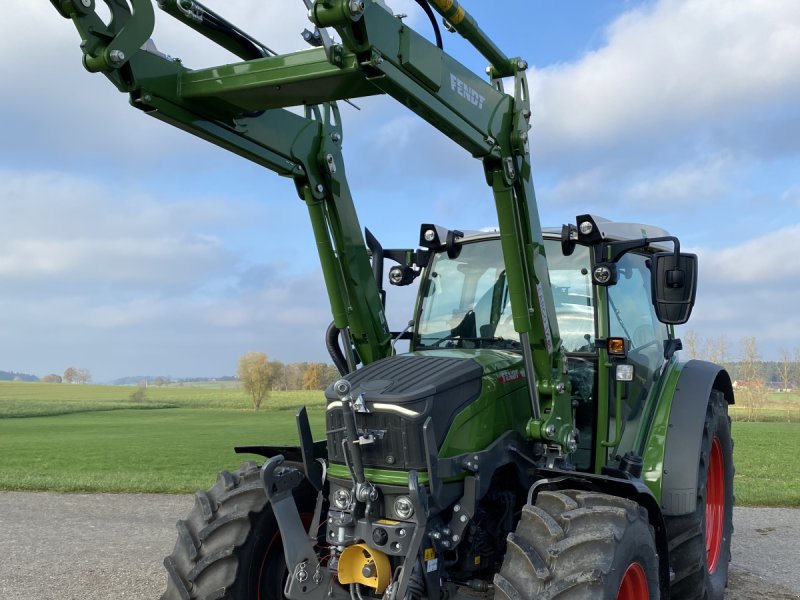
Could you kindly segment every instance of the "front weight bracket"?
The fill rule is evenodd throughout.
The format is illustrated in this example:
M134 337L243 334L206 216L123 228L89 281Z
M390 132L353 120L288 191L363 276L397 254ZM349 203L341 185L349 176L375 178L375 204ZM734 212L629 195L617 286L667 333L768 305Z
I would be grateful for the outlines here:
M285 460L281 454L267 460L261 468L261 479L267 498L270 503L280 531L286 563L290 575L287 580L284 593L289 600L324 600L329 597L329 590L331 586L331 575L329 570L321 565L299 514L292 492L304 480L304 474L296 468L281 466Z

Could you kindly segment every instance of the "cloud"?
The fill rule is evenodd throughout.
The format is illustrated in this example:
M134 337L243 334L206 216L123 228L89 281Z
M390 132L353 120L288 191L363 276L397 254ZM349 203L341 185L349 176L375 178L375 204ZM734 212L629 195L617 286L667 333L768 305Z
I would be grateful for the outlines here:
M770 123L776 135L800 116L800 105L793 101L800 93L800 74L796 59L800 54L800 4L791 0L727 2L723 0L665 0L624 13L606 29L607 44L572 63L558 64L532 71L529 76L534 104L536 152L547 163L592 157L605 161L623 156L643 160L676 152L675 144L704 135L713 144L725 141L726 134L739 142L746 141L757 120L762 120L757 130L764 131L764 121ZM737 151L762 152L766 150L750 142ZM800 145L796 137L783 151L797 153ZM731 127L739 134L730 136Z
M800 330L800 313L794 309L800 302L800 262L794 258L800 253L800 224L793 224L764 235L721 249L697 248L687 250L698 254L700 272L697 302L692 319L685 329L696 329L703 337L710 338L725 335L730 341L749 336L756 337L766 360L776 359L779 347L797 347L796 332Z
M703 277L716 285L720 285L732 290L741 290L745 286L770 286L770 289L783 290L791 290L800 296L800 261L795 259L800 251L800 222L741 243L736 246L716 250L710 249L698 249Z
M171 292L201 288L209 277L218 277L232 268L235 259L216 236L201 231L222 218L222 214L231 213L209 199L194 203L166 202L141 194L126 198L115 198L113 189L85 179L56 172L0 172L0 199L4 212L0 227L0 274L15 294L29 288L67 287L89 287L95 290L113 288Z
M633 205L639 205L643 202L659 205L679 206L706 202L716 200L729 191L731 174L738 165L728 155L717 155L682 164L667 173L657 173L650 177L642 175L640 180L632 184L627 191L626 200Z

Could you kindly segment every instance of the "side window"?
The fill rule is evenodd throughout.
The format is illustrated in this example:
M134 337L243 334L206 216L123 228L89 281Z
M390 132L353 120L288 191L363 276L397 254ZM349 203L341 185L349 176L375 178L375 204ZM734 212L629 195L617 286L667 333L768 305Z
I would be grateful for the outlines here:
M609 335L613 337L622 337L629 340L631 356L638 362L652 370L659 367L663 359L664 341L668 336L667 327L658 321L651 301L650 272L646 265L647 256L628 252L618 263L619 278L617 284L608 288L609 308Z

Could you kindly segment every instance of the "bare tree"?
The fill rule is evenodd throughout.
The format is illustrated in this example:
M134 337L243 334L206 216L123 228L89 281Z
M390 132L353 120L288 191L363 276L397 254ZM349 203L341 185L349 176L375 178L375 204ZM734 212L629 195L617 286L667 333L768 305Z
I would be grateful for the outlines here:
M687 354L689 359L700 359L699 348L700 339L694 330L689 330L681 337L683 348Z
M793 389L800 388L800 347L794 349L792 367L791 371L792 375L791 380Z
M729 346L727 338L724 334L722 334L715 338L709 338L705 343L703 352L705 359L713 363L721 365L725 363L729 357L728 346ZM753 343L755 343L755 339L752 337Z
M270 387L272 371L269 364L266 353L261 352L250 352L240 357L237 373L240 380L245 390L251 397L253 404L253 409L258 410L270 391Z
M73 367L68 367L64 372L63 377L63 381L67 383L75 383L77 376L77 369Z
M285 365L281 362L276 360L269 363L271 371L271 386L273 390L286 390L287 388L286 370Z
M75 382L82 384L86 384L90 382L92 378L91 379L91 374L89 370L85 368L81 368L76 371Z
M42 377L42 382L49 383L62 383L62 378L60 375L54 374L49 374Z
M756 338L751 336L742 339L742 354L739 366L742 379L740 388L737 392L737 397L748 410L748 420L752 421L756 420L758 411L763 407L767 399L767 388L761 368L761 358L757 345Z
M788 349L782 348L780 350L780 360L778 364L778 374L781 381L781 388L787 391L791 389L792 387L794 371L794 356Z

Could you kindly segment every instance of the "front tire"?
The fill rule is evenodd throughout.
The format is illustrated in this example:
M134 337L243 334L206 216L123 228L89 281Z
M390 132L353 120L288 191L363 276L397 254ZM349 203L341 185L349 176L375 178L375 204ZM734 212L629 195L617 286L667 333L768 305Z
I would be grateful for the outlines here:
M206 492L198 491L195 496L195 506L187 518L177 522L178 538L172 553L163 560L168 576L167 588L160 600L277 600L283 598L283 586L287 571L278 526L260 479L260 470L255 462L246 462L235 472L222 471L213 487ZM295 491L295 498L302 517L314 513L315 491L304 481Z
M500 573L495 576L495 600L659 600L659 564L653 531L644 508L630 500L605 494L572 490L558 492L543 491L538 494L535 506L525 505L516 531L508 536L506 554Z
M665 518L668 540L670 563L674 576L671 586L671 598L675 600L722 600L727 584L731 542L733 532L732 509L734 501L733 490L733 446L727 402L722 392L713 389L708 402L699 459L696 509L692 514Z

